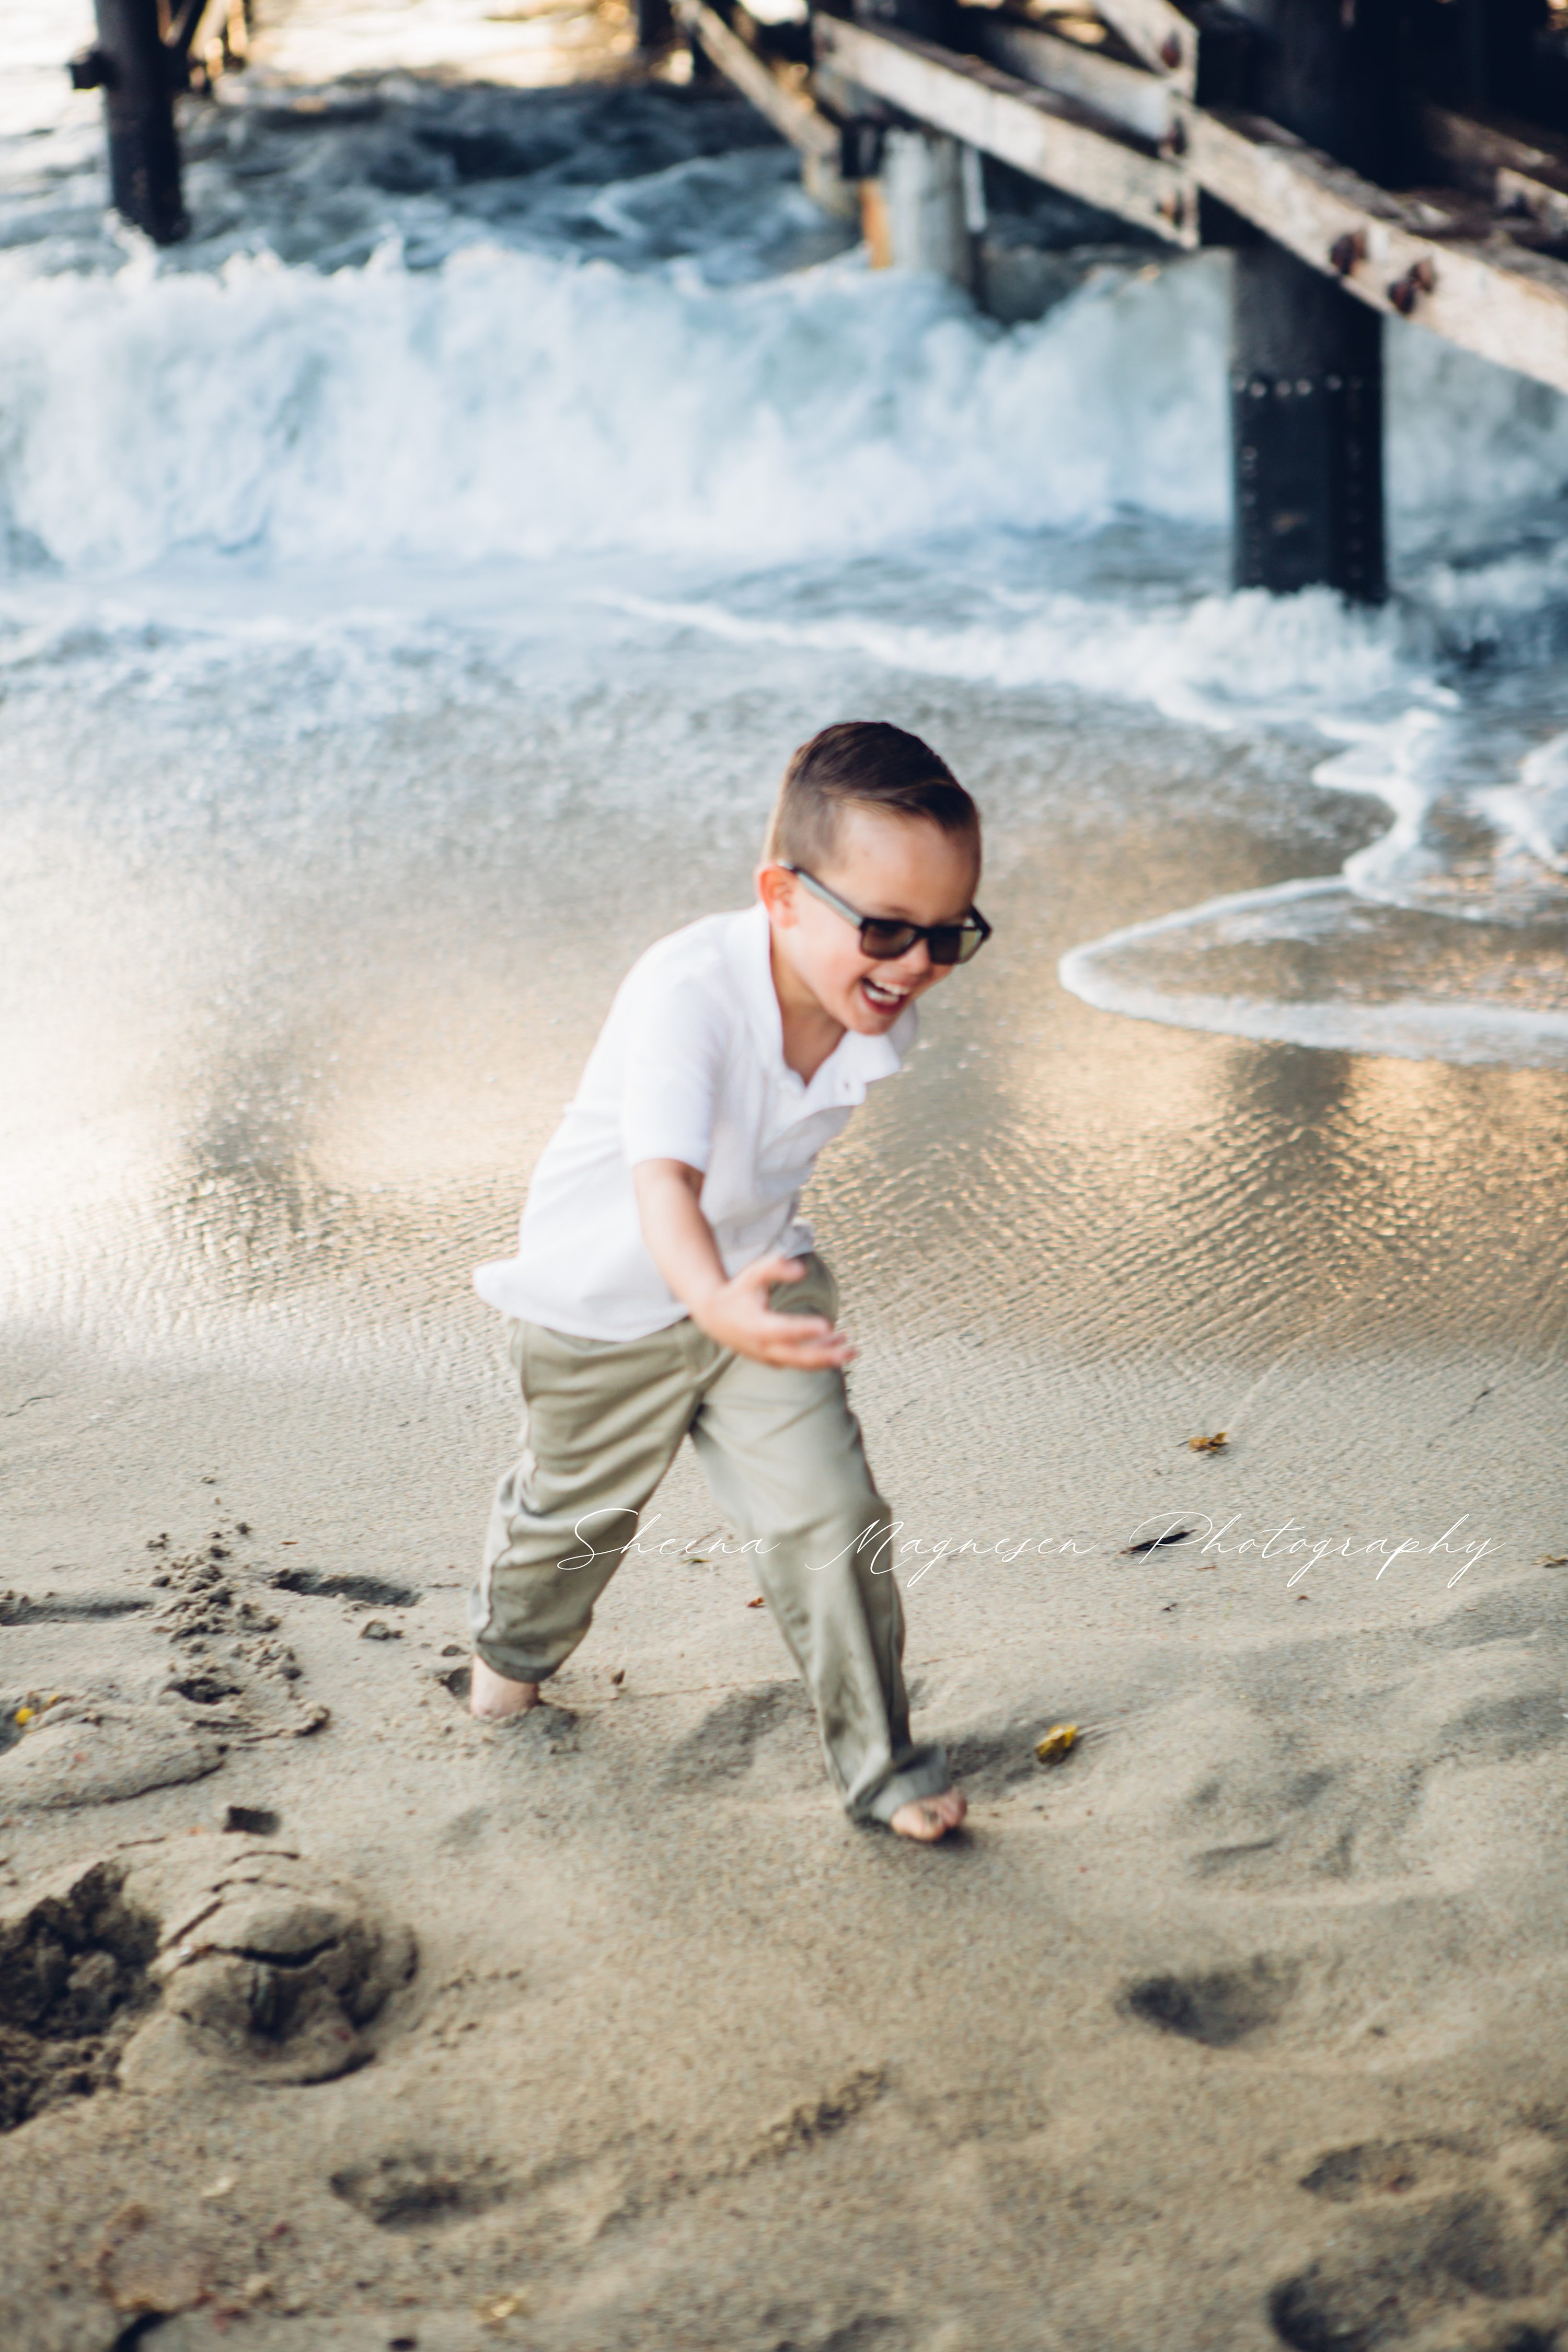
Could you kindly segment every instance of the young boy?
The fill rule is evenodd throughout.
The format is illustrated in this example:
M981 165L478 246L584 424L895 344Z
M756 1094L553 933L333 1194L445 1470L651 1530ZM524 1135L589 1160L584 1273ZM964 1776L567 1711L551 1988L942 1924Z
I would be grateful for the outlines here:
M959 1825L966 1810L940 1747L911 1745L902 1671L903 1612L890 1562L888 1508L872 1482L843 1375L856 1350L836 1327L837 1287L795 1211L819 1150L843 1129L871 1082L897 1071L917 1035L914 1001L981 946L989 929L973 907L982 856L978 811L941 759L912 735L881 722L829 726L792 757L771 819L752 908L700 919L647 949L621 984L573 1103L536 1166L522 1215L518 1255L476 1271L479 1294L507 1315L524 1402L524 1454L497 1486L479 1580L469 1598L473 1714L490 1720L521 1713L577 1644L683 1437L691 1436L717 1505L756 1551L762 1590L815 1701L828 1772L850 1816L928 1843Z

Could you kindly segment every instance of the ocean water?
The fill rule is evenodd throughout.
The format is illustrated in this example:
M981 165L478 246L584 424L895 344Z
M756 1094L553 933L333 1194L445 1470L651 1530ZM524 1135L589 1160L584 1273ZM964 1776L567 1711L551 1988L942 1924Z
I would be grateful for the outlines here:
M58 70L89 29L75 0L28 0L7 14L13 60L0 126L0 882L11 919L12 1212L42 1251L20 1298L85 1312L135 1265L138 1299L168 1327L242 1278L341 1279L364 1239L342 1200L408 1178L416 1203L376 1226L389 1255L436 1234L444 1152L473 1180L432 1283L493 1252L614 977L659 929L738 897L782 757L814 724L859 712L919 725L980 790L992 826L986 898L1043 1053L1064 985L1117 1033L1146 1023L1351 1055L1523 1071L1568 1068L1568 404L1402 326L1388 336L1395 597L1370 614L1316 593L1280 602L1227 590L1224 259L1108 246L1103 225L1047 205L1035 226L1075 259L1076 289L1038 322L1004 329L935 281L868 269L851 233L803 196L792 155L723 89L629 79L617 13L312 5L260 23L259 64L187 111L189 243L161 254L107 218L98 111ZM507 1039L528 1022L528 1104L507 1093ZM334 1073L351 1034L363 1087L352 1119Z
M1077 293L1038 323L1003 331L934 281L878 273L800 192L791 156L732 99L674 88L475 86L500 35L493 12L298 11L272 71L228 79L186 126L194 240L160 255L105 217L95 102L68 93L57 66L88 27L63 0L16 12L0 217L0 648L12 724L34 698L102 694L125 677L163 697L300 631L343 693L405 701L413 647L434 679L459 640L491 647L521 616L565 596L611 663L623 637L806 652L999 699L1043 690L1153 709L1225 738L1283 730L1321 744L1317 782L1372 800L1387 827L1338 873L1167 912L1073 950L1063 977L1097 1005L1242 1034L1449 1058L1561 1063L1568 1048L1560 927L1568 906L1568 741L1554 676L1568 603L1568 408L1552 395L1399 328L1390 333L1390 440L1399 595L1373 616L1313 594L1278 604L1225 592L1224 261L1097 253Z

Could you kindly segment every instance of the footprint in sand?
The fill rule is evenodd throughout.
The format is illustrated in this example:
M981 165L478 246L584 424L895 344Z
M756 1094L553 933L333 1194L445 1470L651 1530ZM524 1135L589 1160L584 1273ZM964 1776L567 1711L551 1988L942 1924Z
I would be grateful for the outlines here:
M1280 2021L1295 1992L1299 1971L1291 1965L1260 1955L1247 1966L1180 1975L1173 1973L1152 1976L1129 1987L1120 2005L1127 2015L1170 2033L1216 2049L1231 2049Z
M1276 2285L1268 2300L1268 2315L1277 2339L1298 2352L1373 2352L1376 2347L1406 2347L1419 2352L1551 2352L1557 2346L1568 2267L1568 2130L1562 2116L1546 2116L1506 2140L1484 2145L1468 2135L1363 2143L1327 2152L1300 2178L1301 2189L1336 2208L1334 2235L1322 2255Z
M475 2160L440 2158L427 2153L384 2154L377 2159L333 2173L330 2184L334 2193L379 2227L393 2231L423 2231L456 2222L492 2209L512 2194L512 2185L488 2157Z

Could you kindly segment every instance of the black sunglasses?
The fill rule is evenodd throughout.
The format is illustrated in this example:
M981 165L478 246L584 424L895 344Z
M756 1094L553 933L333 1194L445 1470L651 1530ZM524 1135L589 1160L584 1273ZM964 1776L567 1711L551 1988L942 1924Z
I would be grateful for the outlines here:
M893 960L902 956L923 938L933 965L950 966L968 961L991 935L992 928L975 908L960 923L929 926L862 915L803 868L784 862L784 870L798 877L811 892L858 928L861 951L873 960Z

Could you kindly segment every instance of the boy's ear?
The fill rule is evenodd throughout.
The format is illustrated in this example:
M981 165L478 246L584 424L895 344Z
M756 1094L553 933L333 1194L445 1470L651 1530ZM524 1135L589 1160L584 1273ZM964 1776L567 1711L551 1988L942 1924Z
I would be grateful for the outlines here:
M793 922L795 898L795 877L781 864L765 862L755 870L754 886L758 896L767 909L771 920L781 920L786 924Z

